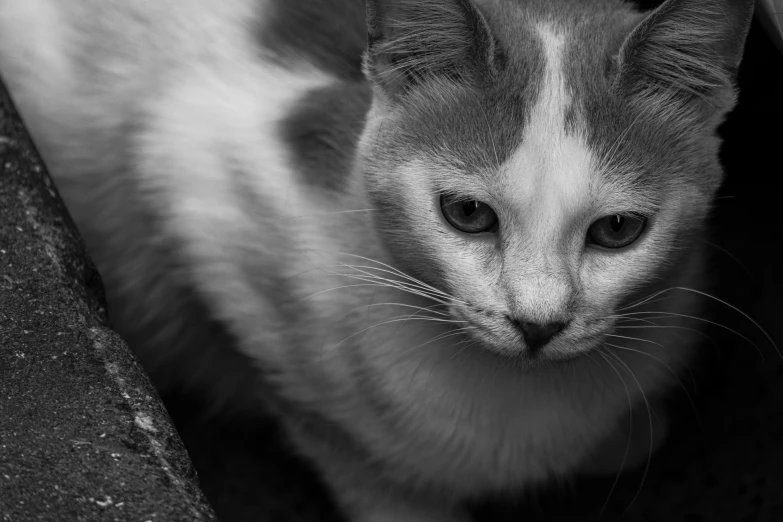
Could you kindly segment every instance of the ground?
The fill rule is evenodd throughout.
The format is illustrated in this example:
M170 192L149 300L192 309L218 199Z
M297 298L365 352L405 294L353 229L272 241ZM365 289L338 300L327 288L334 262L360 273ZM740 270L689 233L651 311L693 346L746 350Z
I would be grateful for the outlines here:
M72 521L128 520L207 521L216 519L197 484L197 475L158 395L122 340L107 326L100 279L85 254L82 243L9 102L0 83L0 520L7 522L31 520Z

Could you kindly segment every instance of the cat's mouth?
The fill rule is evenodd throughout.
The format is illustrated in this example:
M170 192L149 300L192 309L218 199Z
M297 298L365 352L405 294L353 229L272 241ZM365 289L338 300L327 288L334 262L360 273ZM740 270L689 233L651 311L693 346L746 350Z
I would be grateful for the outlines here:
M453 306L452 314L457 322L462 325L464 333L483 349L503 358L529 367L544 364L566 362L586 356L599 346L604 336L601 332L592 333L588 336L575 336L575 332L584 330L578 325L568 324L554 327L548 332L526 332L504 314L479 308L472 310L463 310ZM538 335L538 339L530 339L534 335Z

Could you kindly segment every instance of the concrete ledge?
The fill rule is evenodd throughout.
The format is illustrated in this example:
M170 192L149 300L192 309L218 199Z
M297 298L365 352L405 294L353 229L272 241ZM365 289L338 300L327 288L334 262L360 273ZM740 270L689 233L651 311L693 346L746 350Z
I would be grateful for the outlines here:
M198 487L195 470L153 386L120 337L107 326L101 282L62 203L4 89L0 83L0 521L39 520L204 521L217 520Z

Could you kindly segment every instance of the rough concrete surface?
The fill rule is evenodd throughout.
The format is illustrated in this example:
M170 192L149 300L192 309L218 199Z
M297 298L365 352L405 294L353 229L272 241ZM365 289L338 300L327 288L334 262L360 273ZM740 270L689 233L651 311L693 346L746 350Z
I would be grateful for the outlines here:
M71 521L207 521L216 519L198 487L195 470L154 388L121 339L105 323L101 281L85 254L82 243L0 83L0 520L7 522L34 520Z

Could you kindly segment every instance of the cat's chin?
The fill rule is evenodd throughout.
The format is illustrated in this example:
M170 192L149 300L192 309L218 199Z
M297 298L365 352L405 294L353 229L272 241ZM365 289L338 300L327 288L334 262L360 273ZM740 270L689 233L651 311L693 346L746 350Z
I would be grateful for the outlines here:
M495 324L485 324L473 314L458 307L451 307L451 312L455 321L469 324L464 335L468 338L467 344L477 351L481 352L495 363L512 366L516 369L528 371L571 363L579 359L589 357L600 345L604 338L603 330L608 326L604 324L598 326L598 331L593 328L587 330L591 333L575 338L573 332L564 331L549 343L537 349L531 349L520 336L509 329L504 330Z
M589 357L594 350L593 343L588 343L586 347L578 350L564 350L557 347L546 347L541 350L534 352L530 350L521 343L517 345L488 343L478 339L481 353L493 363L509 365L518 370L526 372L549 368L554 366L570 364L578 360Z
M516 358L515 364L530 371L534 371L554 367L552 366L567 365L573 363L588 356L589 351L571 352L563 352L555 350L551 350L543 353L531 354L526 351L522 351Z

